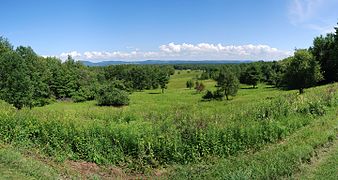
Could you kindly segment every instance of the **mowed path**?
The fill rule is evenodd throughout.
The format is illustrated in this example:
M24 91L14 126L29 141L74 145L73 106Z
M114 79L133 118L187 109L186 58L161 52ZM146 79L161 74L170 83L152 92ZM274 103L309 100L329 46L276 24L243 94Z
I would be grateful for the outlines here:
M315 155L311 160L310 164L306 164L301 168L301 172L295 175L293 179L313 179L334 180L338 179L338 121L336 125L335 127L336 135L337 136L333 137L332 142L330 142L318 150ZM337 112L337 119L338 120L338 109Z
M317 179L334 180L338 179L338 140L335 140L333 145L331 147L327 148L323 147L326 149L322 151L324 152L320 152L318 157L311 162L311 164L304 166L308 168L302 172L296 179Z

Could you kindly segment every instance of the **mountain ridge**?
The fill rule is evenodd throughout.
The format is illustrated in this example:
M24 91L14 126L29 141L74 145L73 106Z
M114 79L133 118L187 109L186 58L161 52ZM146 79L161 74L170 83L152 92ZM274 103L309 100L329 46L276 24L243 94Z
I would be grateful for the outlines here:
M148 65L163 64L163 65L167 64L171 65L169 64L234 64L247 63L254 62L251 60L145 60L143 61L101 61L97 62L85 61L79 61L81 62L85 65L88 66L107 66L112 65L129 64Z

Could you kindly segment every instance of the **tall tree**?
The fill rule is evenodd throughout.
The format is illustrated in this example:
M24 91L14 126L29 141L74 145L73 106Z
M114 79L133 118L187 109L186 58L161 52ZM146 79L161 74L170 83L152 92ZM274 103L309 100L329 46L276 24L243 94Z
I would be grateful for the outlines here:
M28 70L26 75L30 78L33 92L33 98L32 105L35 106L41 106L45 105L48 100L46 99L50 98L50 92L49 87L47 83L48 77L48 69L45 62L43 58L39 57L33 50L31 47L26 47L20 46L16 48L16 51L23 59L24 60Z
M319 64L318 63L310 52L306 50L297 50L292 58L289 58L289 60L286 71L285 76L285 81L290 89L299 89L299 93L301 94L304 92L304 88L307 88L315 85L318 81L322 80L323 77L321 73Z
M217 85L220 89L219 90L223 91L225 96L226 96L226 99L229 100L229 96L234 96L237 94L239 87L239 81L235 74L230 71L227 69L222 69L219 74L219 75L217 79Z
M13 51L9 51L0 55L0 97L7 102L14 105L18 110L25 106L32 107L32 102L33 92L32 83L29 76L27 76L28 69L23 58L17 53Z
M310 51L314 56L320 65L323 72L324 80L327 83L337 80L335 75L337 72L338 67L337 66L337 60L335 57L335 51L336 47L335 42L335 35L331 33L324 36L320 36L315 38L313 42L313 46L311 48L310 46Z

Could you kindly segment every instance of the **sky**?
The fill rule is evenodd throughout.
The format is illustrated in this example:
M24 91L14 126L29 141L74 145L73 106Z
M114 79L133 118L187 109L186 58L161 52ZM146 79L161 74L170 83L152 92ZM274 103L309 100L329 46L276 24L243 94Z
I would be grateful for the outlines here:
M278 60L290 56L296 48L308 48L312 43L314 37L334 31L333 27L337 25L338 19L338 0L261 0L257 1L247 0L31 0L1 0L0 21L0 36L6 37L15 46L31 46L40 56L54 56L64 59L69 55L78 60L85 60L95 62L109 60L123 60L127 61L148 60Z

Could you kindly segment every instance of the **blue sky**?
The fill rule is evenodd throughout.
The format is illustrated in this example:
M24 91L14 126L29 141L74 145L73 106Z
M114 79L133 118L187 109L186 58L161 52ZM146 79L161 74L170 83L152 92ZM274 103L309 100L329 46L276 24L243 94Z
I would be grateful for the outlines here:
M232 59L273 60L289 56L295 48L306 48L310 46L314 37L332 31L338 20L338 0L262 0L258 1L246 0L117 0L37 0L30 1L24 0L2 0L0 14L0 36L6 37L16 46L20 45L31 46L38 54L64 58L69 54L78 59L94 61L109 60L143 60L147 59L222 60Z

